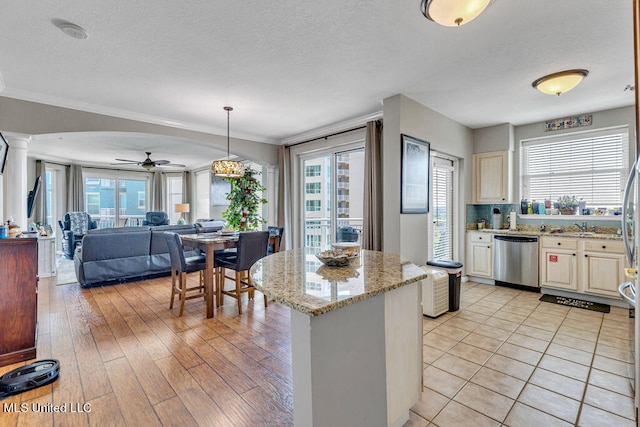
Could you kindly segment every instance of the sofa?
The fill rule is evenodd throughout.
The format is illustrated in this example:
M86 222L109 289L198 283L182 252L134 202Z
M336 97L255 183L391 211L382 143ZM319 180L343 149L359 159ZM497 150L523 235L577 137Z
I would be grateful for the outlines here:
M89 230L82 239L82 245L77 248L74 257L74 265L77 279L82 287L90 287L98 285L123 282L170 274L171 270L168 247L163 232L169 231L185 234L196 234L199 228L195 225L165 225L157 226L123 227ZM198 250L186 250L185 257L199 254Z

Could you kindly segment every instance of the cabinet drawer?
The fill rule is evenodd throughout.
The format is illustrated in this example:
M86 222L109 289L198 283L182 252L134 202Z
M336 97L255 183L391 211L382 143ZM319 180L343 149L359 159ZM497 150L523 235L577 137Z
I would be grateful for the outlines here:
M491 244L492 242L492 235L490 234L481 233L477 232L470 232L469 234L468 232L470 242L479 243L484 243Z
M555 237L548 237L544 236L546 237L542 237L541 242L543 248L552 248L573 249L577 249L577 245L578 243L576 239L572 239Z
M625 254L624 243L620 241L606 240L586 240L585 238L584 243L584 251L594 251L610 253Z

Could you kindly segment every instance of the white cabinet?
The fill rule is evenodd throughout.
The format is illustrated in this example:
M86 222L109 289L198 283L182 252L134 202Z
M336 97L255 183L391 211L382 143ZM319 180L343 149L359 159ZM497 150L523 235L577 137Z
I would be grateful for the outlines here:
M467 274L470 276L489 278L493 278L493 254L492 235L479 232L467 232L467 254L466 258L467 268Z
M585 292L619 298L618 289L619 284L625 281L624 274L624 270L626 259L624 247L622 242L614 241L598 241L594 240L590 241L585 241L581 243L583 249L580 257L581 267L581 275L583 280Z
M611 297L620 298L617 289L620 283L624 282L625 252L623 242L612 240L578 239L542 236L541 241L540 268L541 286L557 288L583 293L588 293Z
M54 276L56 273L55 246L55 236L40 236L38 239L38 277L47 277Z
M473 157L474 182L473 187L473 200L474 204L488 203L512 203L511 179L512 165L512 152L509 150L502 151L474 154Z
M578 276L577 261L578 243L577 239L571 239L543 236L540 240L541 251L540 254L540 285L576 291L578 290Z

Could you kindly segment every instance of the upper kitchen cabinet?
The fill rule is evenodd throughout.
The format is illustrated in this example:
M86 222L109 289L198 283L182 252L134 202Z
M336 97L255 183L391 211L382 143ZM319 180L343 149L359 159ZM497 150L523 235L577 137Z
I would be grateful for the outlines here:
M474 172L473 199L473 204L492 203L513 203L511 178L512 172L513 154L509 149L500 151L476 154L473 155L473 168Z
M509 123L497 125L473 130L473 162L473 175L474 179L473 190L473 204L492 203L513 203L512 184L514 140L514 127Z

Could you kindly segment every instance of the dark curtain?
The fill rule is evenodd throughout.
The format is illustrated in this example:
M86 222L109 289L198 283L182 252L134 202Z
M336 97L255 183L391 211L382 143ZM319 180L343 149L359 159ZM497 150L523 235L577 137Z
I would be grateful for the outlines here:
M364 222L363 226L362 247L366 249L380 251L382 248L382 189L381 166L381 146L382 122L378 120L368 122L366 126L365 147Z

